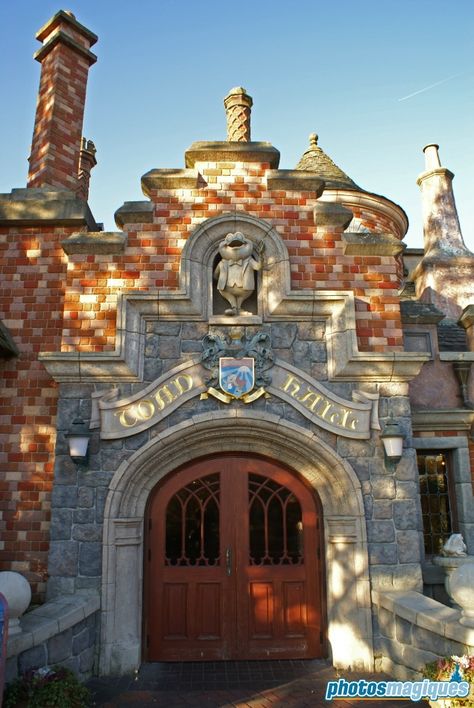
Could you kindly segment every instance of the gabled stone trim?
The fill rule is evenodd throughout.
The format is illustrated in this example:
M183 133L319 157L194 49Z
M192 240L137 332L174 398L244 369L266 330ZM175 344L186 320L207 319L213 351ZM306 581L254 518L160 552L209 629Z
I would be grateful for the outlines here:
M125 249L127 238L126 234L115 232L89 232L73 234L62 241L62 246L65 253L69 255L80 254L115 254L122 253Z
M116 211L114 215L115 222L120 229L126 224L133 223L153 223L154 206L152 202L148 201L127 201L118 209Z
M267 142L230 142L226 141L218 142L199 141L192 144L185 153L185 161L186 167L190 168L194 167L196 162L248 162L269 163L272 169L278 168L280 157L279 151Z
M196 189L198 186L199 174L197 170L193 169L153 169L142 176L141 181L142 190L146 196L150 196L151 191L173 189Z
M178 291L161 290L145 293L125 293L119 297L117 307L116 351L95 353L53 352L40 354L39 358L57 382L141 381L143 366L144 327L147 320L206 321L232 325L247 324L245 318L213 317L210 312L210 303L212 283L212 263L222 237L230 231L241 230L256 244L265 241L265 266L263 270L259 298L259 316L252 319L258 322L322 319L326 320L329 380L392 382L407 382L418 374L422 366L430 357L429 353L406 352L359 352L357 344L354 294L350 291L317 291L309 290L291 291L289 258L285 244L270 223L241 212L236 212L209 219L197 228L186 242L181 258L180 287Z
M399 256L405 249L405 245L398 240L395 236L385 233L371 233L361 232L353 233L347 232L342 235L344 246L344 255L368 256Z
M267 184L268 190L303 191L308 191L315 192L317 197L321 195L324 189L325 183L316 173L293 170L271 170L267 172Z

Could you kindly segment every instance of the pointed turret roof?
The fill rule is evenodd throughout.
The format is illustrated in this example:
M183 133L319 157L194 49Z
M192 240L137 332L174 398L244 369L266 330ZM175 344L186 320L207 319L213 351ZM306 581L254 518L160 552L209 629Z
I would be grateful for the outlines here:
M297 170L309 171L314 172L324 180L327 187L363 191L347 174L340 169L318 144L318 135L314 133L310 135L310 145L301 158L296 167Z

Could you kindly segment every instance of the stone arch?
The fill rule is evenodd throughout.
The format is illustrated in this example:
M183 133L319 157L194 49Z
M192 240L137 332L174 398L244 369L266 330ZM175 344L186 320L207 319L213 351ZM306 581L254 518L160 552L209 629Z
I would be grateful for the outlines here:
M270 223L242 212L231 212L210 218L196 228L186 242L182 254L180 268L180 280L181 288L190 295L197 308L203 311L206 318L213 322L212 303L213 261L218 251L218 244L229 232L242 231L256 246L263 240L265 245L265 264L261 274L261 284L258 297L258 321L275 309L281 301L290 291L290 267L288 251L280 235Z
M104 515L101 667L102 674L121 674L138 667L141 659L141 639L143 572L143 522L148 497L157 483L180 466L203 455L225 452L248 452L274 458L296 471L314 487L320 498L324 517L328 636L334 665L339 668L373 669L370 591L364 509L360 483L353 469L315 434L271 414L233 410L216 416L212 413L193 416L150 441L119 467L110 484Z

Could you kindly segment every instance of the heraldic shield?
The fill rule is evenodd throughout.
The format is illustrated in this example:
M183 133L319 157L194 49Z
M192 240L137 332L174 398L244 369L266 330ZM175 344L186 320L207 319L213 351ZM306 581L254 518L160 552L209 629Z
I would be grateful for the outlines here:
M219 360L219 384L222 390L227 394L235 398L240 398L244 396L252 390L255 384L254 365L254 359L250 357L240 358L221 357Z

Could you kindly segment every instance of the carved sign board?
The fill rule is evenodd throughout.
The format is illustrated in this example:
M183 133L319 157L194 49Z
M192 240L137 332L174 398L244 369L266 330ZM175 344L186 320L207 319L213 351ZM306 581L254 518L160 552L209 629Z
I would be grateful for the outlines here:
M116 439L134 435L158 423L184 403L208 390L204 378L206 373L198 360L192 360L171 370L141 391L129 397L117 400L117 390L94 396L94 403L91 427L100 427L101 439ZM272 383L267 389L268 393L278 397L295 408L313 423L336 434L350 438L369 439L371 428L379 429L377 414L378 395L354 392L355 401L346 400L336 395L310 376L283 361L276 361L272 371Z

